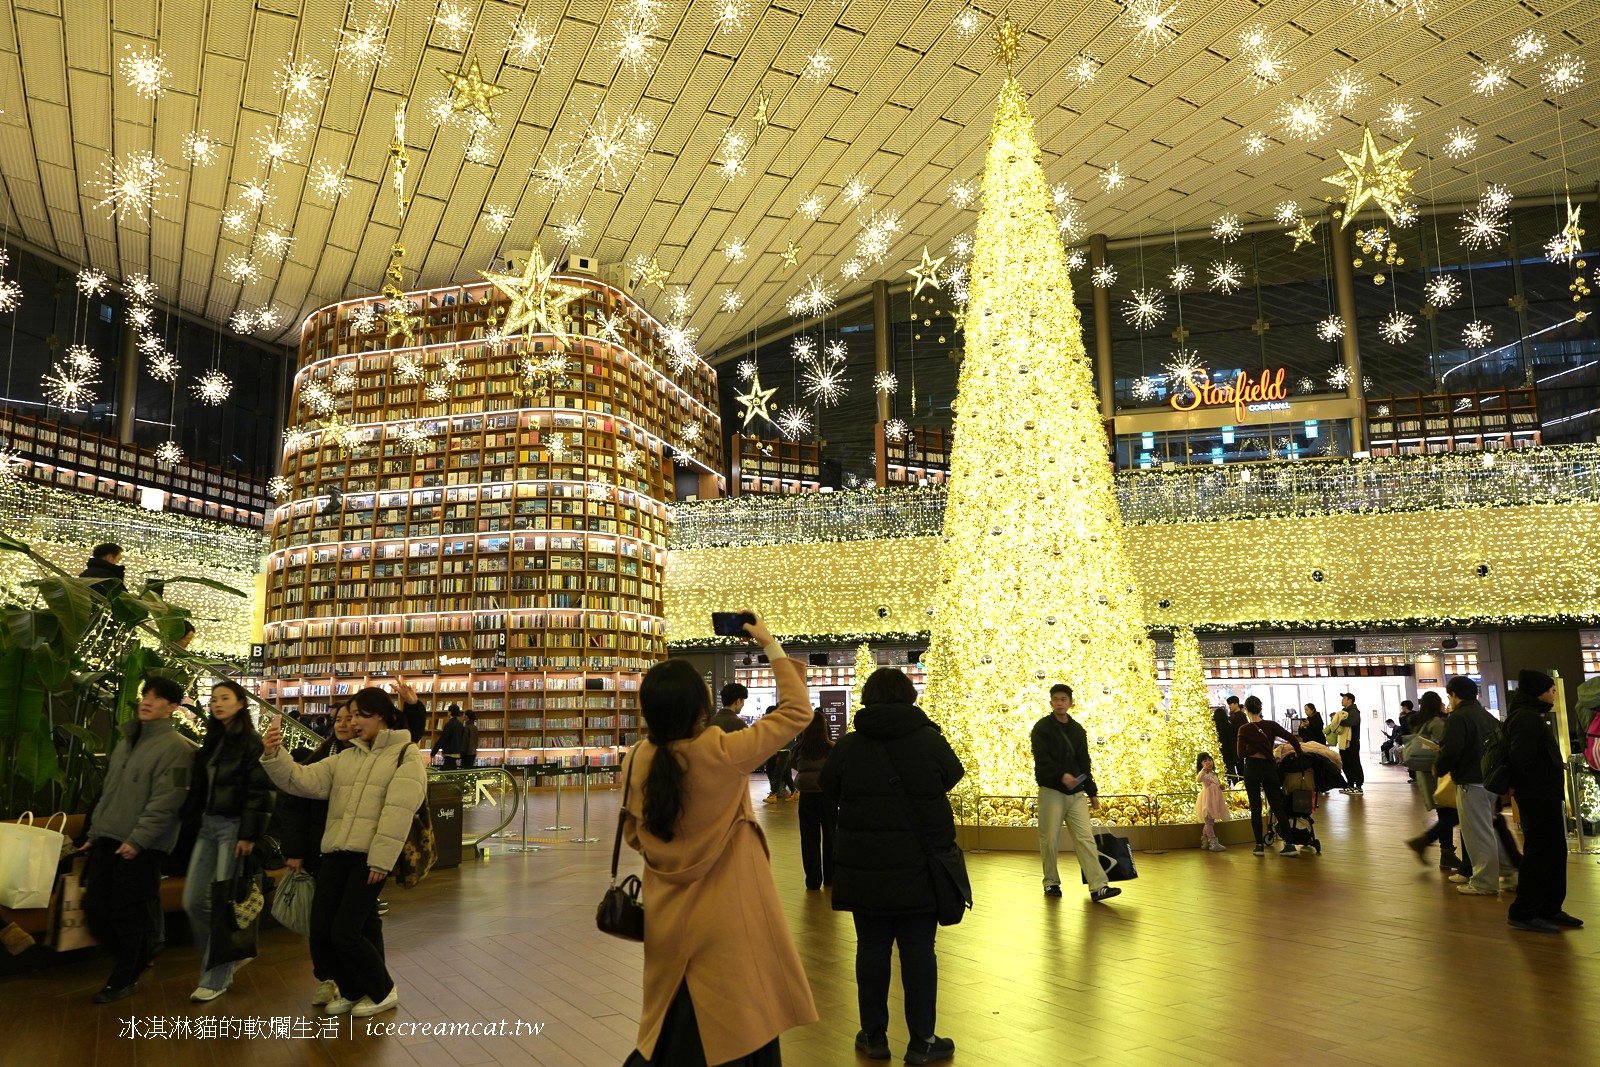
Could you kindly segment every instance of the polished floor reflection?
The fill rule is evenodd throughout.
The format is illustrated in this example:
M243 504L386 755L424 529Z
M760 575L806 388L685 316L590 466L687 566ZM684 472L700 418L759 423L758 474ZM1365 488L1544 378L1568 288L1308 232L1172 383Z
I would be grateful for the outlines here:
M1139 856L1140 878L1110 905L1093 905L1072 886L1060 901L1043 898L1032 854L973 854L969 861L979 906L965 924L940 933L940 1032L958 1042L956 1063L976 1067L1233 1064L1356 1065L1592 1064L1600 1054L1600 857L1570 857L1568 910L1591 921L1591 929L1553 936L1517 933L1505 925L1505 899L1463 897L1399 843L1423 823L1420 805L1394 768L1372 768L1365 798L1332 797L1318 824L1326 849L1321 857L1252 857L1248 847ZM187 1002L198 972L192 948L176 944L160 957L134 999L102 1008L89 1004L108 967L91 959L0 982L0 1065L521 1064L597 1066L620 1064L630 1050L637 1020L640 949L595 933L592 915L605 881L616 799L609 793L594 798L590 846L565 843L577 828L536 854L495 854L486 862L433 876L413 892L390 888L386 936L402 1004L374 1023L542 1022L537 1036L369 1035L344 1023L335 1038L124 1038L125 1018L180 1020L193 1031L201 1019L313 1017L304 944L275 926L227 996L200 1008ZM773 866L822 1021L784 1036L784 1062L799 1067L863 1064L850 1049L856 1027L852 924L802 885L794 805L756 804L774 850ZM906 1039L898 1002L892 1004L891 1046L899 1063ZM552 824L548 796L535 800L532 826ZM576 823L570 795L564 819Z

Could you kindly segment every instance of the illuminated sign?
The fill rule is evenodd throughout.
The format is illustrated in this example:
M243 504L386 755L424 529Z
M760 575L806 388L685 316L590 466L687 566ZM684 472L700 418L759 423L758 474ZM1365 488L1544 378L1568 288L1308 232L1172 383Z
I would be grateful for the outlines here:
M1189 411L1204 407L1233 405L1238 421L1245 421L1246 413L1289 410L1289 393L1285 383L1286 369L1264 370L1254 379L1248 371L1241 373L1230 382L1222 385L1213 384L1206 368L1195 368L1183 377L1182 384L1187 387L1187 392L1174 394L1169 402L1176 411Z
M466 656L453 657L451 656L439 656L439 664L441 667L454 666L463 666L467 665L471 662L470 657Z

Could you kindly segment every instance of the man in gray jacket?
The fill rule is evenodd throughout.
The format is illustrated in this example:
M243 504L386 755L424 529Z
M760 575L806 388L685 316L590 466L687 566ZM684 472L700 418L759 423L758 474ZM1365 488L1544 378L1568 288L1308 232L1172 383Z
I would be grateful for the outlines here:
M85 917L94 936L113 951L116 961L104 988L93 997L96 1004L125 999L137 990L136 980L151 960L155 936L153 917L159 914L160 871L166 855L176 845L196 747L176 732L172 717L184 697L181 687L171 679L151 676L145 683L135 719L120 726L123 738L112 751L103 789L86 828Z
M1472 866L1472 877L1457 890L1464 895L1496 895L1502 887L1502 871L1508 883L1515 877L1510 855L1494 828L1496 797L1483 785L1482 764L1485 743L1498 722L1478 701L1479 687L1471 678L1455 676L1448 681L1446 692L1451 709L1435 764L1435 775L1450 774L1456 785L1458 811L1464 845Z

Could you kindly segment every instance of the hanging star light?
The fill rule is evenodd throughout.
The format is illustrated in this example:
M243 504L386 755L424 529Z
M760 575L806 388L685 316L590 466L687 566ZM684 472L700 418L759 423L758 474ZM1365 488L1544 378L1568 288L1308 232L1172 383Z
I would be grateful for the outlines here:
M1462 333L1462 344L1469 348L1486 348L1492 339L1492 326L1480 320L1473 320L1464 327Z
M1475 93L1482 95L1491 96L1511 83L1509 75L1502 65L1490 62L1483 65L1472 79L1472 87Z
M1295 201L1286 200L1279 203L1276 208L1274 217L1277 222L1287 227L1292 227L1302 220L1303 216L1301 208Z
M1117 190L1127 183L1129 177L1121 170L1120 162L1113 162L1110 166L1101 171L1099 179L1105 191L1109 192Z
M387 301L385 308L379 315L384 328L385 345L389 347L409 347L415 344L416 330L423 322L422 318L413 312L413 305L400 290L391 285L384 287L383 294ZM396 345L396 340L402 344Z
M768 412L773 397L777 391L777 387L762 388L758 371L751 375L746 391L742 394L735 394L734 398L739 407L738 414L741 420L741 428L748 428L753 420L758 418L769 419Z
M542 32L540 23L531 8L523 11L512 31L507 50L508 59L520 66L536 70L542 70L547 50L554 38Z
M1302 97L1296 97L1284 103L1279 112L1278 121L1288 135L1305 140L1310 140L1321 136L1327 129L1331 121L1329 110L1317 94L1308 94Z
M784 409L773 422L787 440L795 440L811 433L813 426L812 414L807 410L797 405L792 405Z
M159 463L170 468L178 465L183 462L184 454L182 448L174 441L169 440L157 446L155 450L155 457Z
M1123 0L1119 21L1131 35L1133 43L1142 46L1145 51L1152 53L1179 37L1179 28L1187 19L1178 15L1179 2L1163 0Z
M1398 163L1413 142L1410 138L1391 149L1379 152L1369 127L1364 127L1361 151L1354 155L1340 149L1338 153L1346 165L1346 170L1321 178L1324 182L1344 189L1345 209L1341 227L1347 227L1361 207L1370 201L1380 208L1392 219L1412 192L1411 179L1421 168L1406 169Z
M921 261L906 272L916 281L912 296L920 295L924 288L931 286L937 290L942 283L938 271L948 257L932 258L925 244L921 254Z
M92 406L96 397L93 386L99 384L98 379L79 373L68 364L57 363L41 377L41 392L50 403L65 410L74 411Z
M723 251L726 259L731 263L740 263L746 258L747 251L746 242L741 239L734 239L725 246Z
M1021 55L1021 30L1007 18L1002 18L991 37L995 44L991 55L1010 69Z
M641 465L643 455L639 449L627 443L619 444L615 458L617 469L626 472L633 472L638 470Z
M1224 294L1230 294L1243 286L1244 274L1242 267L1229 258L1212 263L1209 272L1211 286Z
M1287 235L1294 241L1292 251L1298 251L1302 245L1308 243L1315 244L1315 228L1313 223L1310 219L1302 217L1287 231Z
M797 266L800 251L791 241L788 242L785 250L780 255L783 266L790 268Z
M1147 329L1159 323L1163 317L1162 294L1156 289L1135 289L1122 304L1125 321L1141 329Z
M1415 331L1415 321L1410 315L1403 312L1395 311L1383 319L1380 324L1380 333L1390 344L1399 344L1409 339Z
M449 401L451 393L449 384L441 379L427 383L423 390L424 398L431 403L442 404Z
M524 331L549 333L564 344L570 340L564 325L564 312L567 306L583 295L583 288L551 281L555 264L546 262L541 249L536 244L530 251L520 275L480 270L479 274L511 299L502 328L504 334L508 336Z
M1582 240L1586 232L1580 225L1581 204L1574 208L1569 196L1566 203L1567 221L1561 230L1543 245L1547 257L1551 262L1564 264L1570 263L1582 255Z
M1096 288L1107 288L1117 280L1117 273L1114 267L1109 264L1102 264L1094 269L1091 274L1091 281Z
M147 99L157 99L165 93L170 73L161 54L152 51L136 50L131 44L124 46L125 50L119 62L119 68L123 81L139 95Z
M64 363L72 372L80 377L87 377L99 368L99 361L90 348L81 344L74 344L67 348L64 355Z
M1548 94L1560 96L1581 87L1584 83L1585 63L1580 57L1570 54L1564 54L1548 62L1539 76Z
M1460 224L1462 244L1469 249L1478 249L1490 247L1499 242L1506 235L1507 227L1503 214L1481 208L1462 216Z
M1260 155L1270 146L1271 140L1267 135L1253 131L1246 131L1241 137L1241 142L1246 155L1252 157Z
M978 193L977 183L970 181L957 181L950 184L948 192L948 199L950 204L959 209L966 209L971 207L976 201Z
M119 223L132 218L147 220L153 212L155 201L164 193L166 186L166 166L159 158L149 153L135 152L121 158L114 158L107 164L103 164L98 180L101 197L99 205L112 213Z
M726 313L736 313L744 306L744 296L736 289L728 289L722 295L719 301L719 310Z
M1475 130L1466 126L1456 126L1450 130L1442 147L1443 152L1448 158L1459 159L1465 158L1473 152L1477 143L1477 135Z
M173 354L164 350L150 355L146 368L150 377L157 381L169 383L175 381L181 369L177 359Z
M1231 212L1226 212L1212 223L1211 232L1214 239L1224 243L1229 243L1239 238L1243 233L1243 226L1238 214Z
M1332 342L1338 340L1344 336L1346 331L1346 323L1341 315L1329 315L1317 323L1317 333L1320 339L1327 342Z
M1451 275L1439 274L1430 279L1424 286L1424 294L1428 303L1436 308L1448 308L1460 297L1461 287L1458 281Z
M1169 285L1176 291L1185 291L1193 285L1196 279L1196 274L1192 267L1182 263L1178 263L1169 274Z
M268 479L265 487L269 495L274 499L282 499L292 493L292 483L285 476L277 475Z
M1342 112L1348 109L1365 95L1370 90L1370 86L1360 74L1352 70L1340 72L1329 79L1326 87L1335 109Z
M79 271L76 277L76 289L85 296L94 297L108 291L109 286L108 279L104 272L92 269L86 268Z
M231 394L232 384L229 378L218 370L212 369L199 377L192 386L192 394L204 404L212 406L221 405Z
M654 256L647 257L641 254L630 261L629 265L637 279L640 288L655 287L664 293L670 276L669 272L659 264Z

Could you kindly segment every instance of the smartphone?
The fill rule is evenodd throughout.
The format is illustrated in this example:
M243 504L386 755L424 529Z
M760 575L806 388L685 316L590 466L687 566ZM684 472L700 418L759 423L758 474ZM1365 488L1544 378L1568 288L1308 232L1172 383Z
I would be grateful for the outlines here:
M731 637L749 637L744 628L745 624L752 624L757 621L754 614L747 612L713 612L711 617L714 634L718 636Z

